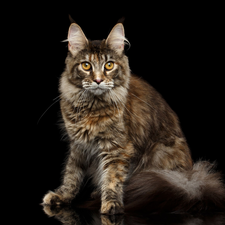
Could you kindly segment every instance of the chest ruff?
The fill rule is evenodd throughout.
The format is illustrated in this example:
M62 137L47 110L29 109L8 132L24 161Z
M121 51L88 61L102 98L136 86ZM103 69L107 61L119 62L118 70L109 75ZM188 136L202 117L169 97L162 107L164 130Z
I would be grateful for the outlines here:
M107 104L94 99L93 102L83 102L75 106L65 101L61 100L61 110L67 132L71 140L75 143L85 146L92 144L96 145L101 149L106 149L113 148L111 147L117 145L121 146L121 141L124 139L125 129L124 123L122 117L123 113L123 109L118 106L111 104Z

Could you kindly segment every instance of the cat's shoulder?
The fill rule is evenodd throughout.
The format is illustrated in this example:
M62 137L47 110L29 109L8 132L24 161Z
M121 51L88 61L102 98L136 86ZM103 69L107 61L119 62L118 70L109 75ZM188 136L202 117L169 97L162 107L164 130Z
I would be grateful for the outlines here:
M144 79L140 76L138 76L135 74L131 74L130 81L129 85L131 90L141 90L147 92L145 91L150 92L148 91L152 92L156 92L155 88L151 85Z

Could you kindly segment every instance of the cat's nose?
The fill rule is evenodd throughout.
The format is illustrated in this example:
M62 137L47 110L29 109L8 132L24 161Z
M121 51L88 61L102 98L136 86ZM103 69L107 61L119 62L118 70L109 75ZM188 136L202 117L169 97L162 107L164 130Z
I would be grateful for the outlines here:
M98 78L97 78L93 81L96 82L98 84L100 84L103 80L104 79Z

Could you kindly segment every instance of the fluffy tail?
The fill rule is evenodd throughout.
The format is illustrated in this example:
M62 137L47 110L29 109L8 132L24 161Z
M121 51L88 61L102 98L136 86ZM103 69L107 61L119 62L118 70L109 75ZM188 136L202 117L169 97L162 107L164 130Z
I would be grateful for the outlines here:
M213 172L213 165L208 162L198 162L193 166L193 170L183 172L164 170L156 170L145 172L135 175L128 183L124 191L125 195L125 211L135 211L162 212L179 212L202 211L210 210L223 211L225 210L225 187L222 181L222 175L218 172Z

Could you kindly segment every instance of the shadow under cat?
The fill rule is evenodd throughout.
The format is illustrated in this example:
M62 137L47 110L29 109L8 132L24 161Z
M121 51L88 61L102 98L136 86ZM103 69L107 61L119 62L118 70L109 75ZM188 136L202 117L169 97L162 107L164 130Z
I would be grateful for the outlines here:
M104 215L100 214L98 210L93 210L77 208L69 206L55 206L45 205L43 208L44 211L48 216L53 217L59 221L63 224L72 225L118 225L157 225L161 224L186 225L190 224L203 225L221 225L225 223L225 214L223 213L192 214L185 213L183 214L169 214L165 213L161 214L134 213L128 213L117 215Z

